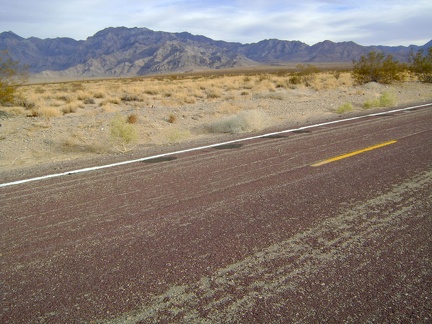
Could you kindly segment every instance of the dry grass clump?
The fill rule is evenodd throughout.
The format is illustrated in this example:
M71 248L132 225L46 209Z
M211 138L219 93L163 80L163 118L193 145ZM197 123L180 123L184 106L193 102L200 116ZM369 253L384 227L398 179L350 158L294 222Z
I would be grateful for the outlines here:
M131 114L127 116L127 123L132 124L136 124L138 121L138 115L136 114Z
M62 151L66 153L74 153L78 152L102 154L110 150L109 143L108 139L102 136L92 137L87 135L76 132L69 135L61 142Z
M364 108L384 107L390 107L395 105L396 103L396 99L394 95L388 92L383 92L379 97L372 100L366 101L364 104Z
M236 115L231 116L223 118L207 126L207 128L210 132L215 133L241 133L246 132L257 131L266 128L270 123L270 119L268 115L262 111L258 110L249 110L245 111L242 111Z
M111 97L103 100L99 103L99 106L103 107L109 104L120 105L122 100L116 97Z
M231 102L223 102L218 106L217 111L221 114L231 114L238 113L243 108L238 105Z
M164 129L164 136L167 142L171 144L178 143L183 141L191 137L191 133L190 131L186 129L174 128Z
M178 106L184 104L193 104L197 102L197 98L194 96L189 94L188 91L184 90L185 89L180 89L180 91L176 93L175 91L170 97L169 97L172 102L172 106Z
M173 114L170 114L167 121L170 123L175 123L177 121L177 117Z
M36 110L37 114L36 116L41 117L49 117L47 118L54 117L58 117L63 115L63 112L59 109L55 107L40 107Z
M110 127L110 133L114 144L118 150L125 152L131 149L130 145L135 143L138 139L138 132L135 125L128 123L126 119L122 115L118 114L111 120Z
M121 97L120 100L124 102L138 101L137 102L143 101L144 100L137 95L135 94L124 93Z
M80 106L72 105L66 105L68 106L64 106L61 110L64 114L73 113L77 112L77 111L79 107Z
M214 87L213 87L209 89L206 89L206 93L207 99L214 99L221 98L223 93L222 90L222 89Z
M4 112L6 116L9 115L17 116L24 115L24 117L27 113L27 110L24 108L19 106L16 106L12 107L5 107L0 110L0 112Z
M351 103L346 103L342 105L337 108L335 112L339 114L341 114L352 111L353 109L353 107Z
M61 94L63 95L59 95L55 97L56 100L65 102L66 103L71 103L77 100L76 96L67 95Z
M353 82L350 73L340 73L342 72L337 73L333 72L326 73L322 73L318 74L315 78L310 80L309 85L311 87L315 90L318 91L332 89L336 89L338 88L352 86Z

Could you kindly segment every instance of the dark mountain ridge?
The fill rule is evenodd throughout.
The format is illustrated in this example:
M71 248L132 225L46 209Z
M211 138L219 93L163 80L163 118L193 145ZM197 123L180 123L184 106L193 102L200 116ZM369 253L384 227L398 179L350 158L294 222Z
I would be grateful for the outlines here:
M400 61L407 61L410 52L431 46L432 40L423 46L362 46L352 42L332 42L327 40L311 46L299 41L287 41L275 39L263 40L257 43L245 44L213 40L204 36L191 34L186 32L174 33L155 31L145 28L109 27L84 40L79 41L69 38L42 39L31 37L26 39L11 32L0 33L0 50L7 50L13 59L29 66L31 73L38 74L77 77L108 76L128 76L161 73L180 72L252 66L263 64L277 65L295 62L313 63L318 62L350 62L371 51L379 51L390 54Z

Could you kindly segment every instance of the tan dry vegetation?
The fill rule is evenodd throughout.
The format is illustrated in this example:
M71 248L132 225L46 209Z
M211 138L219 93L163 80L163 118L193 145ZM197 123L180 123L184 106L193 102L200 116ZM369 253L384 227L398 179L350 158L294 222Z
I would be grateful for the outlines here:
M161 76L121 79L94 80L27 85L20 88L20 98L14 107L0 107L1 128L0 141L0 172L45 162L62 161L100 154L114 154L118 152L111 133L112 122L119 113L126 121L129 116L135 116L128 124L136 130L137 138L133 148L145 155L146 149L160 145L199 140L211 141L214 136L222 137L221 132L245 132L258 131L268 127L290 127L310 122L316 119L338 118L343 104L353 108L345 113L360 113L365 110L364 104L387 93L393 93L396 105L432 100L431 85L413 81L390 86L375 84L354 86L350 73L342 71L328 71L310 75L297 84L290 83L291 72L271 71L250 71L246 73ZM37 123L45 127L34 127ZM122 145L125 151L130 149Z

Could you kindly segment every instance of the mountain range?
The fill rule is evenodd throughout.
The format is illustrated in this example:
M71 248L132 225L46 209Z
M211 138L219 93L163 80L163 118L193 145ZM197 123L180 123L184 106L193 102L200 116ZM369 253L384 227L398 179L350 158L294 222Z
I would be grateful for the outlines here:
M186 32L174 33L155 31L145 28L109 27L84 40L76 40L68 38L43 39L32 37L26 39L11 32L0 33L0 50L6 50L13 59L29 66L30 73L48 76L93 77L135 76L161 73L182 72L216 69L238 68L261 65L281 65L289 63L350 62L371 51L380 51L387 54L392 54L395 59L406 62L410 52L432 46L432 40L423 46L362 46L352 42L332 42L327 40L311 46L299 41L289 41L274 39L263 40L257 43L245 44L213 40L204 36L194 35Z

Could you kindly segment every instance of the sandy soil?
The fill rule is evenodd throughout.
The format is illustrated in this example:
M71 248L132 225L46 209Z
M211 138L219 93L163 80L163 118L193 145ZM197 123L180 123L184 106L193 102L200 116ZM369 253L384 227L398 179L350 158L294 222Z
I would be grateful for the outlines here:
M300 126L320 120L328 120L367 113L378 110L388 109L388 107L365 109L363 103L377 98L384 93L390 94L395 101L394 106L399 107L432 101L432 85L415 82L407 82L397 85L383 85L374 83L341 89L319 90L303 87L292 89L279 89L264 96L251 96L244 98L223 99L184 105L175 108L158 105L141 109L124 104L114 112L106 112L91 106L63 116L54 118L15 116L0 112L0 178L23 177L30 168L45 172L63 169L80 164L95 164L103 162L170 151L181 147L204 143L210 143L244 135L249 133ZM123 146L112 142L110 135L110 122L118 112L125 116L132 113L139 117L135 126L138 130L139 138L137 142L126 146L126 152L122 152ZM219 121L228 122L227 118L237 115L247 110L256 119L251 127L236 134L223 133L210 127ZM351 102L353 110L343 113L337 111L338 107ZM172 114L175 120L168 121Z

